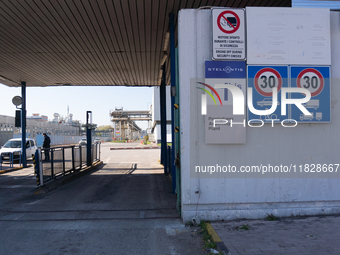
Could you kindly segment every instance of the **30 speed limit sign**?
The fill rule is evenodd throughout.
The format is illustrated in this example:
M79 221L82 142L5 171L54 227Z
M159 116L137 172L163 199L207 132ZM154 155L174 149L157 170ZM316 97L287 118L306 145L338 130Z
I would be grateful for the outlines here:
M297 87L308 89L311 93L312 98L313 97L319 95L322 91L324 87L324 83L325 83L323 75L317 70L313 68L308 68L303 70L302 70L297 77L296 84L297 82Z
M296 87L306 89L310 91L311 95L311 99L307 103L302 104L312 115L305 115L294 105L291 106L291 118L296 120L300 123L329 123L331 120L331 110L330 90L331 92L330 83L330 66L291 66L290 70L291 82L291 87ZM304 98L306 95L302 93L291 93L290 97L293 99Z
M288 66L269 66L247 65L247 86L252 89L252 103L254 108L258 110L265 110L271 108L273 104L273 97L272 99L273 90L277 89L277 105L281 105L281 89L289 87L288 80ZM248 120L255 119L262 119L266 123L271 121L272 119L281 120L287 119L287 116L281 115L281 108L278 106L272 114L268 115L257 115L248 110L247 116ZM248 93L248 97L250 96Z
M272 94L273 88L277 88L277 92L279 92L282 86L282 78L279 72L273 68L268 67L264 67L266 68L263 68L257 72L254 78L254 85L257 92L264 96L268 96L266 97L272 96Z

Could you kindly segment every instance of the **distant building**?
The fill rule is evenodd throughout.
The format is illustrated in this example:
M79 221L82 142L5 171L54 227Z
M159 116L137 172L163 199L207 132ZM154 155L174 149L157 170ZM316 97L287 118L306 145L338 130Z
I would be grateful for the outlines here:
M41 121L46 122L48 121L48 116L42 115L39 114L39 113L36 113L32 114L32 116L27 116L27 119L33 119L37 121Z
M42 120L41 116L36 116L35 114L34 118L27 118L26 129L26 137L34 139L41 146L43 139L43 133L47 133L51 137L52 145L65 144L72 144L77 143L81 139L79 127L72 126L55 123ZM21 137L21 127L15 127L15 117L0 115L0 147L8 140L12 138L17 138ZM46 115L44 119L48 118Z
M59 123L59 119L60 115L58 113L54 113L53 117L54 116L53 122L58 123Z
M73 120L73 114L69 113L68 114L66 118L64 118L58 113L54 113L53 116L54 117L52 123L58 123L64 125L76 127L78 127L80 131L81 128L81 124L79 120Z

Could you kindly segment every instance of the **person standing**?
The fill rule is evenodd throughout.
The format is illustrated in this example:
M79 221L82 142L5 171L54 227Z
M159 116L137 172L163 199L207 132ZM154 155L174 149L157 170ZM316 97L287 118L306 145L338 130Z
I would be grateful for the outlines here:
M44 152L45 156L45 161L49 161L50 159L49 155L50 145L51 141L49 135L48 137L46 133L43 133L44 138L43 145Z

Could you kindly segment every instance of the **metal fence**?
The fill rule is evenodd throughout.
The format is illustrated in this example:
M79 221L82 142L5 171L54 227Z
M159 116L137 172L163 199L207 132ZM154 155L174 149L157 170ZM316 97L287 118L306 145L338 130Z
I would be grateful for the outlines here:
M21 167L22 162L21 161L21 152L11 152L9 153L0 153L0 170L2 170L3 166L2 166L4 161L9 163L9 168L13 168L14 166L14 162L17 162Z
M67 174L71 174L82 169L86 164L87 146L68 146L66 147L55 147L48 149L41 149L41 153L40 157L41 161L43 181L44 182L63 176ZM92 144L92 162L99 161L100 159L100 145L100 143Z

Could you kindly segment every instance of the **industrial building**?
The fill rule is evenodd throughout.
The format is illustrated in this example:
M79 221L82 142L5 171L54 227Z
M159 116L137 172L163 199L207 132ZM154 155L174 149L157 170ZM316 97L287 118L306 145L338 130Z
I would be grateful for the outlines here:
M151 121L151 111L127 111L123 110L123 107L119 108L116 107L115 110L110 112L111 120L113 123L114 132L115 136L114 139L119 141L124 140L137 140L141 138L141 128L137 125L135 121Z
M61 123L57 122L50 122L38 120L34 118L27 118L26 135L27 138L31 138L36 140L38 145L41 145L43 140L43 133L47 133L51 138L52 145L65 144L72 144L77 143L81 139L80 126L65 125ZM12 138L17 138L21 137L21 127L15 127L15 117L0 115L0 147L8 140Z

